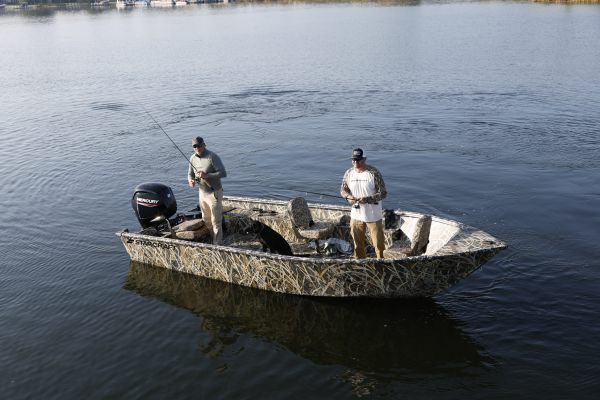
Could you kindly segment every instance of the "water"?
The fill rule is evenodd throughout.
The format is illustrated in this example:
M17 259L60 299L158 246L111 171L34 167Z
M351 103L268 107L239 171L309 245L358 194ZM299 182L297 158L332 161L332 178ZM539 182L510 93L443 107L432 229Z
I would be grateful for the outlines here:
M178 8L0 14L0 37L4 38L0 61L0 200L1 250L0 311L0 387L4 398L453 398L590 398L600 390L598 234L599 204L600 7L519 3L418 3L412 2L190 6ZM511 246L464 282L430 301L324 301L259 292L132 265L113 232L138 226L129 204L133 188L143 181L165 182L173 188L181 209L192 208L197 194L186 186L186 162L143 110L148 110L187 153L191 138L200 133L227 164L226 193L234 195L296 194L295 189L336 194L352 147L363 146L369 161L382 171L390 193L384 206L435 214L485 229ZM331 200L307 194L309 201Z

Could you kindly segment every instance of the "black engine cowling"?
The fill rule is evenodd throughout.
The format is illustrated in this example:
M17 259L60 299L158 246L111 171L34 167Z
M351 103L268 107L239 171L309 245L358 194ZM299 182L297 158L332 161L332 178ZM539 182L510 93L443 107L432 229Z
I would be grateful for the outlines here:
M137 218L143 228L156 227L176 213L177 209L177 204L171 188L163 184L157 183L144 183L139 185L135 188L131 203Z

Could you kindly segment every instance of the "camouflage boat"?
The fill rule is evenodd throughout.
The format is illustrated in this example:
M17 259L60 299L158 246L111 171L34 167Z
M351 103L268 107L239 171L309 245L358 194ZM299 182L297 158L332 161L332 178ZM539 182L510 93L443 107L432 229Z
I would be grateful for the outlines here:
M137 187L131 203L144 230L135 233L124 230L117 233L130 257L133 261L245 286L278 292L308 296L389 298L396 297L430 297L450 287L473 272L506 246L503 242L485 232L457 222L433 216L399 210L385 210L385 230L386 248L383 259L371 258L356 260L349 254L340 251L332 244L350 242L349 227L350 207L325 204L309 204L301 197L286 201L239 197L224 197L224 245L212 245L209 237L190 236L191 240L178 238L177 229L180 225L193 223L198 215L180 214L175 218L176 203L170 187L158 184L143 184ZM290 245L293 255L286 255L264 252L265 242L255 226L267 226Z

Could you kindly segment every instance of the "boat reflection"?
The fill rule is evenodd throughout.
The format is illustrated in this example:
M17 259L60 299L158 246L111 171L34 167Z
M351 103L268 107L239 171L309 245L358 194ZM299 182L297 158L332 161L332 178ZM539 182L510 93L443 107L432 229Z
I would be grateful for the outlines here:
M483 348L459 330L458 324L443 308L430 299L416 300L399 300L310 298L263 291L181 273L162 268L131 262L124 287L143 296L149 296L192 311L202 318L202 329L211 335L212 339L201 350L206 354L217 357L238 335L250 333L257 337L277 344L302 357L322 365L339 365L365 372L384 372L440 374L448 375L477 374L477 370L493 364L493 360L484 353Z

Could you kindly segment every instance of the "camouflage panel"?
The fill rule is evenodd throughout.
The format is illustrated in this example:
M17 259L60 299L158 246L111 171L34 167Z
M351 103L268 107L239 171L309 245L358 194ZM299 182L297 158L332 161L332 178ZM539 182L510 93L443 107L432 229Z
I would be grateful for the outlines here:
M127 233L119 233L124 245L132 260L218 280L266 290L303 295L344 297L351 296L386 297L409 297L432 296L464 278L497 252L499 248L432 257L425 256L411 257L401 260L370 259L360 260L344 260L327 258L291 257L221 246Z

